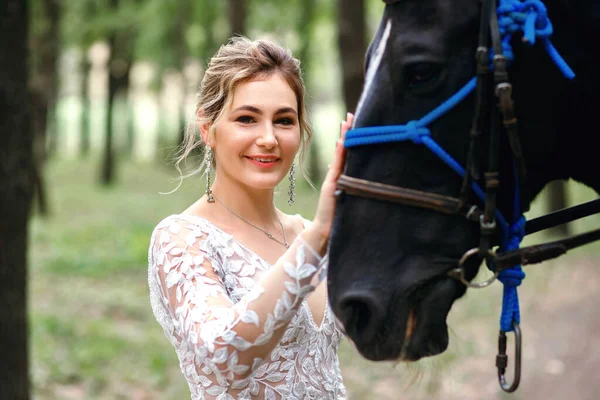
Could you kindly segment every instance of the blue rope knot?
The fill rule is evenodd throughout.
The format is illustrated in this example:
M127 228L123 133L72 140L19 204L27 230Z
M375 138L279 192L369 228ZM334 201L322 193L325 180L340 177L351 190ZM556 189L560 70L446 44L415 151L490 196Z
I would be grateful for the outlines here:
M526 42L531 46L535 44L537 38L541 39L546 50L554 62L566 78L572 79L576 76L564 59L560 56L550 41L550 37L553 33L553 26L548 16L547 9L544 3L540 0L500 0L500 4L497 8L499 28L502 39L502 50L505 57L510 61L514 59L514 55L511 43L512 35L516 32L523 32L523 36Z
M510 287L515 288L521 285L522 281L526 276L525 272L521 270L521 265L508 269L503 270L499 273L498 280L503 283L503 285Z
M528 43L531 45L535 44L536 37L547 39L553 34L553 27L548 17L546 7L540 0L530 0L523 3L523 7L527 13L527 17L524 26L524 35Z
M523 32L526 42L530 45L535 45L536 38L547 39L553 34L553 27L547 15L547 9L541 0L528 0L523 2L522 0L506 0L501 3L497 10L498 14L499 27L502 38L502 46L504 55L510 60L515 59L510 41L512 36L516 32Z
M500 325L502 331L509 332L513 330L513 321L520 324L520 312L517 288L522 282L526 275L521 265L520 265L500 271L498 279L504 285L503 294L503 302L502 311L500 319ZM509 227L508 234L508 239L506 245L506 250L518 249L522 240L525 235L525 230L526 218L522 215L516 222Z
M423 136L429 136L431 131L426 127L420 126L419 121L412 120L406 123L405 128L406 133L415 144L423 144Z
M502 307L500 319L500 329L505 332L513 331L513 321L520 325L520 309L517 288L525 277L525 274L522 270L521 265L503 270L499 274L498 278L503 284L503 290Z
M521 216L514 224L509 227L508 234L508 240L504 249L505 250L511 250L518 249L525 235L525 228L526 220L525 216ZM498 278L503 284L513 287L519 286L525 277L525 273L522 271L522 267L520 265L500 271Z

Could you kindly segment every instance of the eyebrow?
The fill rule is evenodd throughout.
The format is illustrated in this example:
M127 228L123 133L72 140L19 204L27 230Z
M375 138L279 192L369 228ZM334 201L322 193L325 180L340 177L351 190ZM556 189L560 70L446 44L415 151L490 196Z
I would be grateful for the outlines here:
M250 105L243 105L233 110L233 112L241 111L244 110L256 113L261 115L264 113L260 109ZM277 115L287 113L292 113L297 114L296 110L290 107L285 107L276 111L275 115Z

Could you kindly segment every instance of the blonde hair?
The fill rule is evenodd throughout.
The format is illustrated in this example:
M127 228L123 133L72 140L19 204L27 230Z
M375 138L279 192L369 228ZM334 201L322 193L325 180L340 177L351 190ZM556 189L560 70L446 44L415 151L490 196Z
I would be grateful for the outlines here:
M239 84L258 79L265 79L277 73L287 82L296 95L300 130L300 160L302 165L312 136L312 128L308 120L305 98L305 89L299 60L294 58L290 50L286 49L275 43L267 40L252 41L242 36L237 36L230 39L228 43L221 46L217 53L212 57L205 72L197 98L196 115L196 124L188 124L182 145L176 158L175 164L181 175L180 164L196 149L206 145L198 133L198 125L209 124L209 139L214 134L216 126L232 103L234 91ZM193 175L206 172L206 151L204 159L198 168L181 178L186 178Z

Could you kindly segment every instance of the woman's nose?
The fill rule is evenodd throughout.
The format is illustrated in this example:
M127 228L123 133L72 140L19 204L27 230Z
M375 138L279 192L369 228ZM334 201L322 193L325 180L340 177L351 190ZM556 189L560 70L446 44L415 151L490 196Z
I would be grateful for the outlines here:
M271 148L277 145L278 143L275 133L273 125L267 124L262 130L261 134L257 140L257 144L264 147Z

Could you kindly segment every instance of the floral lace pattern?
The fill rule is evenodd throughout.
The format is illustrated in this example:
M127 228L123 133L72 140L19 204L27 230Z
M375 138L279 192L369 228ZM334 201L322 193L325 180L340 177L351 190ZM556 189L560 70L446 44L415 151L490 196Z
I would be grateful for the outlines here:
M181 369L189 385L193 400L200 399L228 400L234 399L341 399L345 397L336 351L343 334L336 327L332 312L327 304L321 327L316 325L305 298L325 276L324 260L298 237L280 260L272 266L204 218L182 215L173 215L160 222L153 232L149 252L149 265L148 276L152 309L165 334L177 352ZM266 358L264 348L274 346Z

